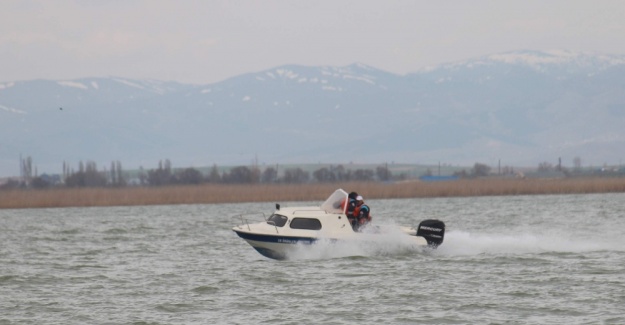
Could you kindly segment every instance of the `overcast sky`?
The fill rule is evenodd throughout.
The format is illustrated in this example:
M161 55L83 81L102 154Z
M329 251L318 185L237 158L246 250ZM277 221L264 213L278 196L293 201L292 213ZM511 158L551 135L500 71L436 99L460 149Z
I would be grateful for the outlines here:
M517 50L543 50L560 49L611 54L625 54L625 1L588 0L536 1L521 0L499 1L402 1L386 0L236 1L80 0L31 1L26 0L1 0L0 5L0 82L36 79L68 79L111 76L165 80L199 84L217 82L243 73L260 71L286 64L342 66L359 62L402 75L429 66L473 58L489 54Z

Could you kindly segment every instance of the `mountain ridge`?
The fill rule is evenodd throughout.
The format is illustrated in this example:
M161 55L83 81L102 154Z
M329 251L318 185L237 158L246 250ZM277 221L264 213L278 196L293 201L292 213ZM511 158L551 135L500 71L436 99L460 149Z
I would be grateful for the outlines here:
M350 162L391 162L470 164L477 162L532 166L546 160L570 161L579 156L585 164L620 163L625 141L625 56L577 53L568 51L516 51L485 56L402 75L391 73L358 62L343 67L286 65L233 77L214 84L192 85L170 81L140 80L118 77L0 82L0 176L17 173L19 154L31 156L41 172L59 172L63 161L75 164L91 159L103 167L114 160L122 161L125 166L152 168L161 159L170 159L176 166L245 165L260 156L261 163Z

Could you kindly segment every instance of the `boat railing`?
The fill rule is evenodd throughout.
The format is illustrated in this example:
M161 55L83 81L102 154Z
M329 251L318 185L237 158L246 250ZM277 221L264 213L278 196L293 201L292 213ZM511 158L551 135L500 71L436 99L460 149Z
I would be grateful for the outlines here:
M272 225L276 228L276 232L279 232L278 231L277 227L273 221L267 221L267 217L264 212L259 214L237 215L231 217L232 219L236 219L240 221L240 223L238 227L247 227L248 231L251 231L250 224L261 222L266 222L271 225Z

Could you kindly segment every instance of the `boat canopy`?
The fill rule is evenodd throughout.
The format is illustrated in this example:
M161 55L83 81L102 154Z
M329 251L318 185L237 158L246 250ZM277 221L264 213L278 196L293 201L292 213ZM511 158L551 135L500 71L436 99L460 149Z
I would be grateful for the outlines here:
M328 213L344 213L347 206L346 202L348 198L348 193L341 189L337 189L327 198L321 206L321 209Z

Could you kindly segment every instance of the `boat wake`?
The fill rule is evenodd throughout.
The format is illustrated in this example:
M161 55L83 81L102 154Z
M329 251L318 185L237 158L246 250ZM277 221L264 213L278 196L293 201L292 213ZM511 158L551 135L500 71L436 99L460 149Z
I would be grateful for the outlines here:
M625 252L625 241L621 239L615 241L604 238L592 240L575 238L564 234L556 235L533 234L529 233L508 234L473 233L465 231L450 231L446 234L444 244L434 250L415 244L408 236L403 236L393 227L388 227L383 234L372 235L366 239L355 241L335 241L321 239L310 245L300 244L289 254L289 259L297 260L324 259L354 257L398 256L403 255L425 254L444 257L488 255L516 255L550 253L583 253L597 251L612 251Z
M504 254L560 253L580 253L596 251L625 251L625 244L622 239L617 239L599 238L591 239L587 238L583 239L565 234L535 234L531 233L503 234L474 233L456 230L447 232L445 238L445 245L440 246L436 253L447 256L465 256L487 254L499 255Z

